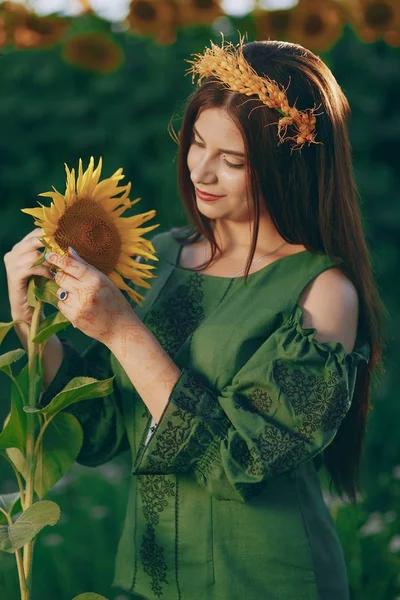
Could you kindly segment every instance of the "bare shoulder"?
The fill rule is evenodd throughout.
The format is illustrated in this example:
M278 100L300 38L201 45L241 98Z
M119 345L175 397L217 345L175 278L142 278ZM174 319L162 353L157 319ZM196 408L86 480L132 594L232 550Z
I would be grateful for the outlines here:
M326 270L313 279L300 296L298 303L303 308L303 328L311 327L316 329L315 339L321 342L328 341L341 342L346 353L351 353L354 348L357 331L359 308L359 301L357 289L351 280L338 268L334 267Z

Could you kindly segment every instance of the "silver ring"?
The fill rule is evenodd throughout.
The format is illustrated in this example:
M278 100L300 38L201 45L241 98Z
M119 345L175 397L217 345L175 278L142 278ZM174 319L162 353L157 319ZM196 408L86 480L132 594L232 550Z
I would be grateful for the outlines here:
M59 295L59 299L62 301L65 301L68 296L68 292L64 290L62 290Z

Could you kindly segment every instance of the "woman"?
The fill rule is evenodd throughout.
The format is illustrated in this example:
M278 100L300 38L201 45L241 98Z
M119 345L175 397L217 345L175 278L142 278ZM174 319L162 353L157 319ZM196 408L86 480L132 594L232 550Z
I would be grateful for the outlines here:
M59 267L60 309L72 323L95 341L81 357L66 339L51 338L44 351L47 388L41 402L45 405L75 375L90 375L101 379L116 374L114 394L106 399L88 400L68 408L84 426L84 444L78 459L83 465L101 465L129 447L132 454L132 477L125 524L119 546L114 583L144 599L193 600L345 600L349 595L343 554L331 515L323 500L317 470L324 464L338 493L355 500L359 464L369 402L371 375L381 355L380 303L373 279L356 198L346 126L350 106L328 67L313 53L296 44L272 41L249 43L236 49L213 46L191 69L206 80L190 97L179 137L179 179L182 201L192 225L155 235L152 240L159 259L157 275L142 307L133 307L106 277L78 257L49 255L48 262ZM12 316L18 319L26 308L20 298L25 275L14 276L11 264L29 264L40 253L37 229L15 247L7 259Z

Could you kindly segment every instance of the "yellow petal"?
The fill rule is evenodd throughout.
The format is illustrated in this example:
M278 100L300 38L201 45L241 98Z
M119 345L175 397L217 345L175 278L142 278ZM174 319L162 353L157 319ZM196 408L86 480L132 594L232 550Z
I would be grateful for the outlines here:
M44 213L43 208L33 208L31 209L21 209L21 212L28 214L36 218L37 219L44 219Z
M110 280L120 289L125 290L133 301L140 303L140 300L144 300L144 296L140 294L127 285L119 274L114 271L109 276ZM140 280L142 285L145 284L143 287L150 286L146 283L137 278L137 281L132 280L135 285L140 285Z
M94 171L93 172L89 180L87 181L86 186L85 194L89 197L93 197L94 192L98 184L100 178L102 167L102 157L100 157L99 160L98 165Z

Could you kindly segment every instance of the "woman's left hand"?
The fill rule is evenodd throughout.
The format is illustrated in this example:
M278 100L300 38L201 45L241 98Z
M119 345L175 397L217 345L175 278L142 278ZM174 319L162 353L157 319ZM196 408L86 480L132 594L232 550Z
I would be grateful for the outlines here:
M54 278L60 288L57 292L58 297L62 291L66 291L68 294L65 300L60 300L57 305L59 310L70 322L73 326L79 329L86 335L107 345L111 343L112 338L122 323L133 323L140 322L129 303L120 290L106 275L79 257L71 254L63 255L52 252L46 258L47 262L52 263L60 269Z

